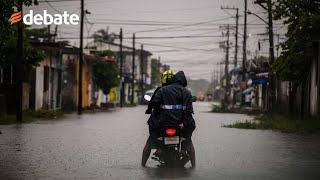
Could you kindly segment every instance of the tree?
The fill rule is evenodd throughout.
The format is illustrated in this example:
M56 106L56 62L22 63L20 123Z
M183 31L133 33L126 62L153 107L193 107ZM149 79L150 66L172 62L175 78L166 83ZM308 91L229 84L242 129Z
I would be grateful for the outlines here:
M101 51L99 52L99 56L104 57L114 57L115 55L113 51L109 50L104 50L106 51Z
M108 28L107 30L101 29L96 32L98 33L93 34L93 37L95 42L106 43L113 43L114 41L117 37L118 36L114 33L109 33Z
M319 34L320 24L320 5L319 0L277 0L274 4L275 8L273 12L275 20L284 20L284 24L288 26L288 30L286 34L287 40L280 44L283 51L278 59L274 63L272 67L279 79L290 81L297 85L298 85L305 81L309 75L310 70L309 70L312 57L312 38L314 34Z
M17 31L17 25L10 25L9 19L12 13L14 13L14 8L18 5L12 0L6 1L0 1L0 5L2 12L0 15L0 67L4 68L9 65L14 64L17 58L17 36L18 38ZM27 40L25 33L24 34L23 47L25 63L24 61L25 69L28 69L33 66L37 66L38 64L45 56L44 52L36 49L32 47L30 43ZM29 6L34 4L37 5L37 1L28 0L24 0L24 5Z
M119 74L119 68L115 61L105 60L105 58L101 58L101 57L93 61L92 67L93 75L93 80L98 87L102 90L105 95L109 94L111 88L118 86L120 81Z
M40 41L47 42L52 42L55 35L56 34L51 34L47 27L43 28L35 29L37 28L31 29L27 29L26 34L26 35L28 38L30 40L34 42L42 42Z

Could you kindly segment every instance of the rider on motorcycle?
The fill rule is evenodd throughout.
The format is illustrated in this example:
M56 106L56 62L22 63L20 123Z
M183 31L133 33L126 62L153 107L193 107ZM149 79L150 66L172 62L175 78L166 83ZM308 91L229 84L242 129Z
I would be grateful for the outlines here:
M173 78L173 83L169 85L163 87L158 90L153 99L151 103L154 108L156 112L159 112L159 117L158 115L157 121L160 126L167 125L171 125L175 126L178 125L182 129L183 137L187 138L186 145L186 149L189 154L190 152L190 158L193 168L195 165L195 154L193 145L191 139L192 133L196 127L195 122L192 116L193 113L192 98L190 91L186 89L187 81L183 71L179 71ZM161 153L158 148L157 153Z
M154 146L158 134L157 130L159 126L158 122L159 114L159 110L155 110L154 108L154 104L153 102L155 95L161 87L158 87L153 94L151 99L148 105L148 108L145 113L147 114L151 114L149 120L148 118L149 132L150 135L145 145L142 156L142 160L141 165L144 167L150 155L152 145ZM162 74L161 79L162 87L163 87L172 83L173 81L174 75L176 74L175 72L171 70L167 70Z

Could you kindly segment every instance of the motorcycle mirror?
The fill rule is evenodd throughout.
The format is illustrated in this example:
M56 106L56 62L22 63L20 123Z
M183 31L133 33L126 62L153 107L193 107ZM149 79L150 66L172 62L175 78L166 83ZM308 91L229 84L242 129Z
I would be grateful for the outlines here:
M192 96L192 101L195 102L197 101L197 97L196 96Z
M151 100L151 96L147 95L144 95L144 99L149 102Z

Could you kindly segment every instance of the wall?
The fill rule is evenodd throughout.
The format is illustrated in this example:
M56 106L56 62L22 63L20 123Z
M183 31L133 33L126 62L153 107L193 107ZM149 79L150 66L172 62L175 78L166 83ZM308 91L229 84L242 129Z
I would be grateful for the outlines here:
M319 75L320 71L319 64L319 59L320 53L319 46L319 42L315 42L314 44L313 42L313 47L315 47L313 52L313 56L311 68L310 86L310 115L314 116L318 115L319 106L319 102L318 102L320 97L319 92L319 79L320 81Z
M44 83L43 85L44 81L44 67L41 66L36 68L36 74L35 91L36 89L35 98L35 110L38 110L42 108L43 106L43 91Z
M76 77L77 73L77 69L75 64L78 59L78 55L72 55L64 54L62 60L63 58L63 70L62 99L62 108L65 110L76 110L77 86L77 79Z
M89 84L90 80L89 79L88 65L85 61L83 64L82 75L82 107L84 108L89 107ZM76 74L75 72L76 78L76 88L75 86L76 91L75 96L76 94L76 106L78 103L78 94L79 74L79 60L78 60L74 63L76 63Z

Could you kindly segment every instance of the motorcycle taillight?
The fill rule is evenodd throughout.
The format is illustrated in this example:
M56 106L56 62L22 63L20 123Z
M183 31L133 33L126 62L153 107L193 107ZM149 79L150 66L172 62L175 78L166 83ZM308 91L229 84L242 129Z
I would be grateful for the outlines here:
M172 136L176 134L176 129L166 129L166 134L170 136Z

